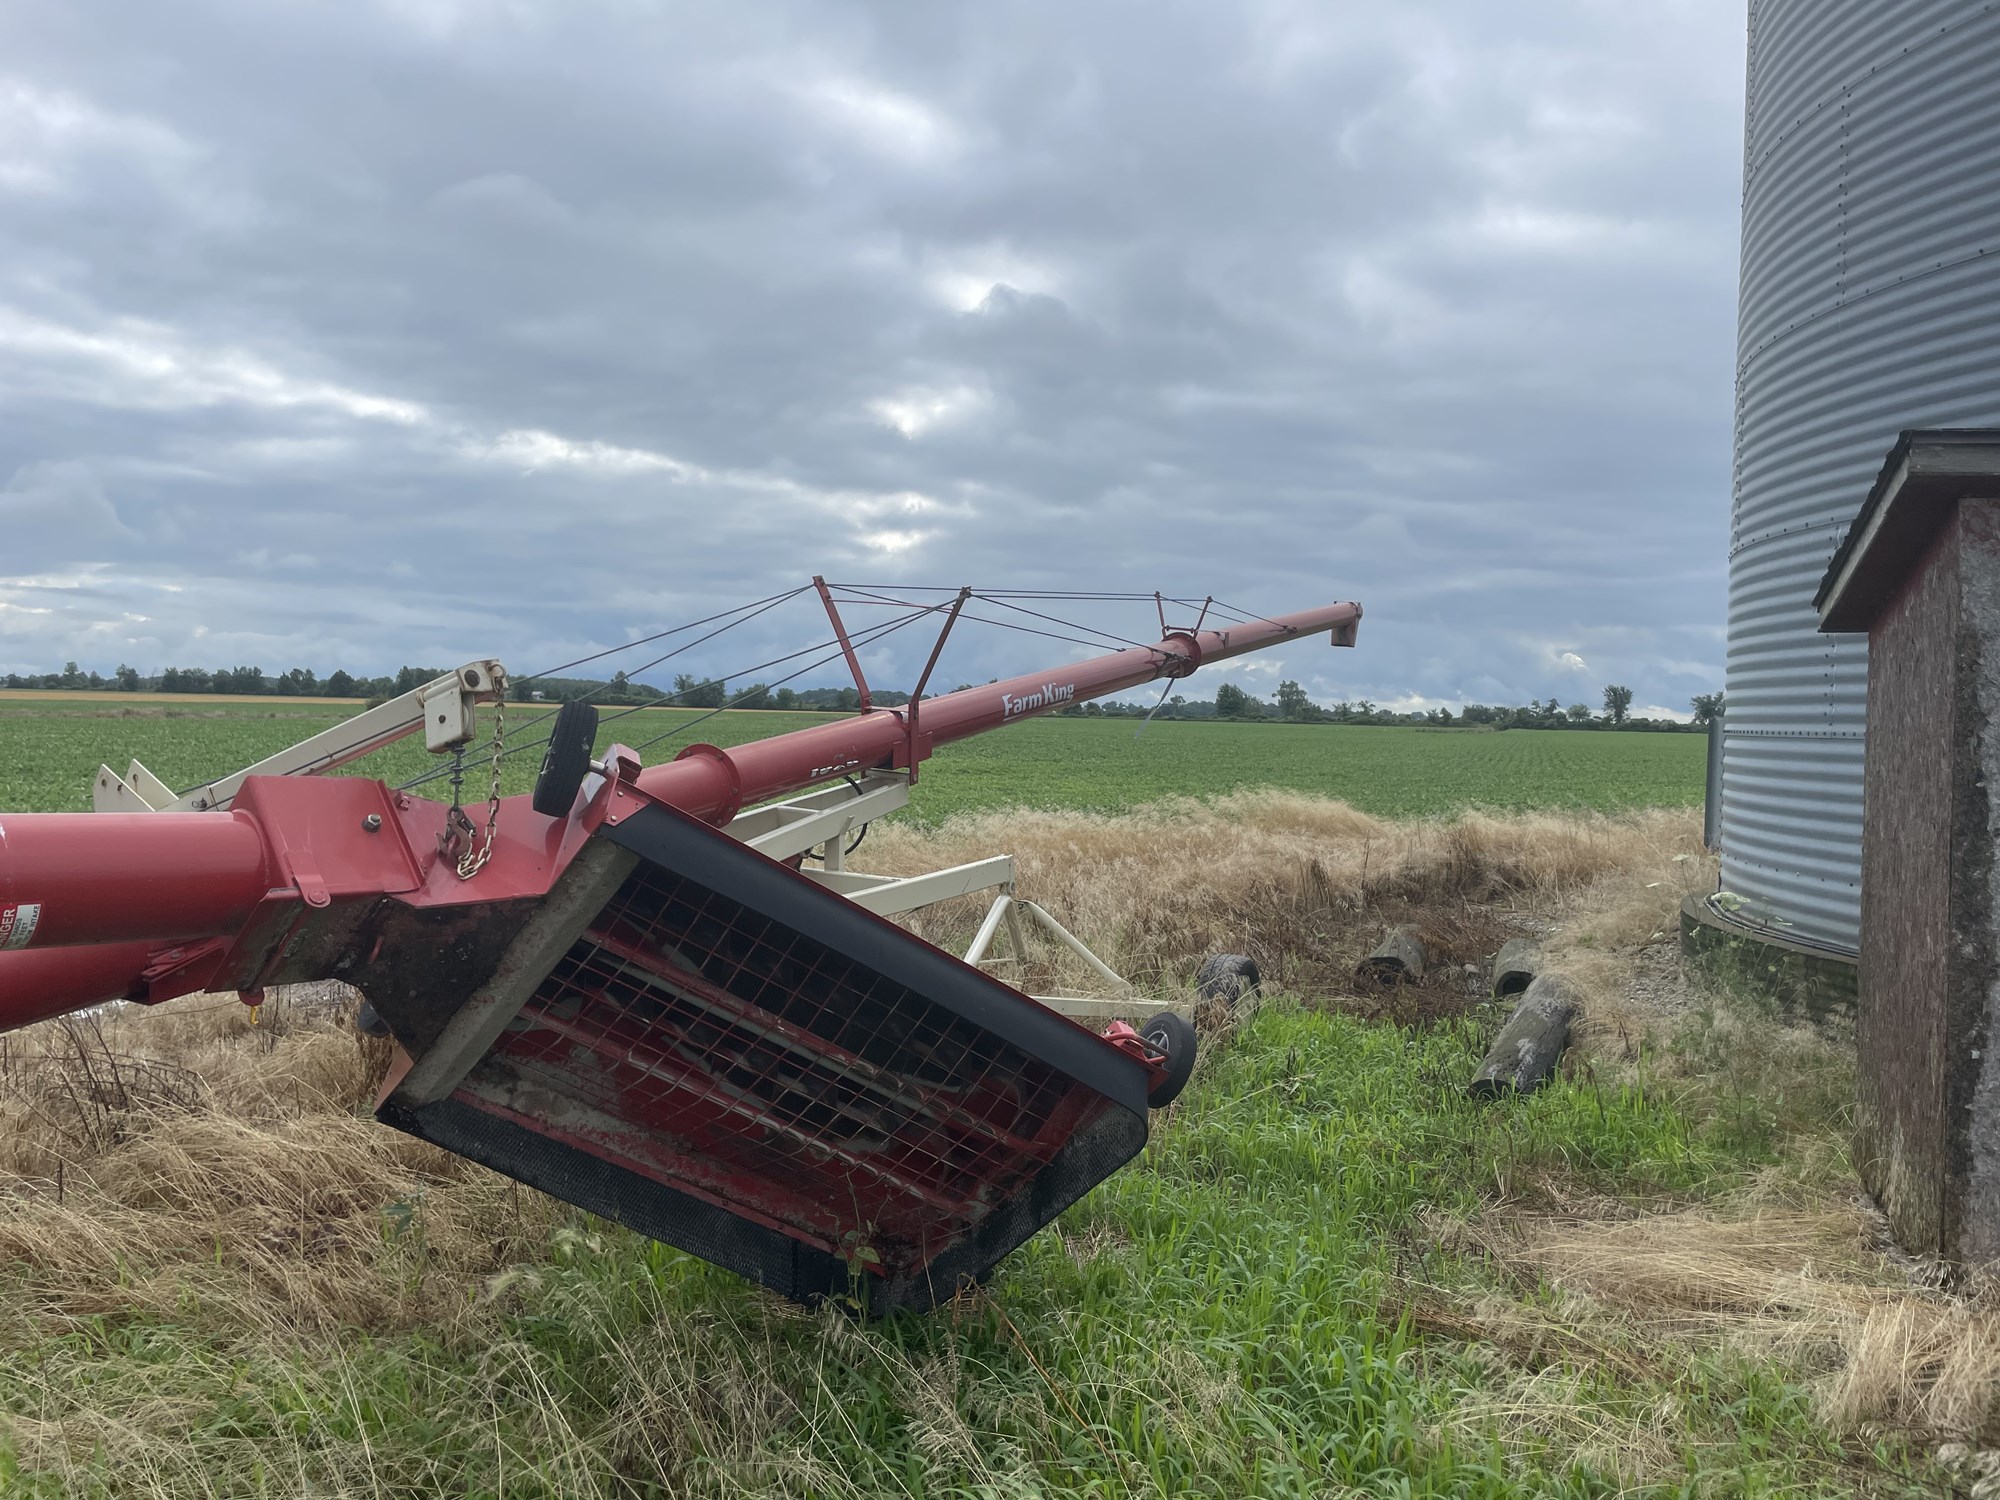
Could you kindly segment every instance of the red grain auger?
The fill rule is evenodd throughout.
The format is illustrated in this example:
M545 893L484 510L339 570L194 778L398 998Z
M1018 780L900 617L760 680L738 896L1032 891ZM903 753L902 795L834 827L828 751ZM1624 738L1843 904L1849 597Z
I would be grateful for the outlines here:
M93 814L0 814L0 1031L116 999L153 1003L195 991L235 991L255 1004L268 986L332 979L356 986L401 1048L378 1103L379 1120L805 1301L864 1288L871 1311L928 1307L974 1279L1142 1149L1149 1111L1177 1093L1193 1063L1193 1031L1181 1018L1143 1001L1040 908L1016 899L1007 856L902 880L846 869L849 834L899 805L934 746L1256 650L1321 634L1352 646L1362 609L1352 602L1214 629L1162 627L1159 641L1000 682L884 708L870 705L851 640L824 585L819 590L863 698L857 715L727 749L695 743L659 765L616 743L594 758L597 710L573 703L559 712L532 796L500 797L476 814L368 778L321 774L420 728L431 750L462 756L508 685L497 662L476 662L232 776L177 795L140 767L99 773ZM1025 919L1039 922L1124 995L1111 1001L1039 1001L978 966L1004 925L1018 962ZM886 919L943 899L1000 891L964 960ZM969 593L924 609L951 627ZM1076 1018L1138 1017L1094 1032Z

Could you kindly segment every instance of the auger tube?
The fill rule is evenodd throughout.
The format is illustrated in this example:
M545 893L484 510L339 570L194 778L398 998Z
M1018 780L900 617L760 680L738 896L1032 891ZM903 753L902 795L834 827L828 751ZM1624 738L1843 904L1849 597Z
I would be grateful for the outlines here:
M251 776L229 812L0 814L0 1032L118 997L155 1001L198 988L235 988L254 995L266 983L341 976L309 971L325 948L298 935L329 914L395 900L426 910L541 902L596 829L653 800L720 827L744 807L873 768L916 767L938 746L1261 649L1325 633L1338 645L1353 645L1362 607L1345 602L1222 629L1170 632L1154 643L924 700L915 708L884 708L728 749L691 745L670 762L642 768L629 750L616 753L613 781L564 819L545 819L521 796L503 799L492 862L474 878L462 881L437 849L445 806L359 777Z

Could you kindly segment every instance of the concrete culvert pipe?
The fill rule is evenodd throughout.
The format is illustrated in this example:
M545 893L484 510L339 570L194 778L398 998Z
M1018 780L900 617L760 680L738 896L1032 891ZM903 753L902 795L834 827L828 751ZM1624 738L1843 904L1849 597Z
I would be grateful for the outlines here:
M1428 964L1428 951L1414 927L1399 926L1389 930L1373 952L1356 968L1357 983L1369 983L1384 988L1421 979Z
M1491 994L1497 999L1525 992L1541 970L1543 962L1539 943L1533 938L1516 938L1503 945L1493 960Z
M1571 983L1555 975L1542 974L1530 984L1509 1020L1502 1028L1467 1089L1473 1097L1494 1098L1507 1093L1530 1093L1543 1084L1554 1072L1568 1043L1571 1023L1581 1009L1581 994Z
M1220 1003L1233 1007L1239 1000L1255 994L1262 980L1256 962L1245 954L1213 954L1203 962L1196 976L1196 991L1201 1000Z
M1213 954L1203 962L1195 978L1197 1000L1192 1013L1197 1028L1211 1030L1226 1026L1259 991L1261 976L1256 962L1245 954Z

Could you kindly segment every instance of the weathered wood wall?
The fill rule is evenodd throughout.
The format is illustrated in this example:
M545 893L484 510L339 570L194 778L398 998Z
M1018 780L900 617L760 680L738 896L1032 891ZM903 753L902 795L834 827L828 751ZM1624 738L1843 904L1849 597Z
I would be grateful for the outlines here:
M1944 1058L1950 917L1955 662L1959 612L1958 525L1943 528L1929 553L1871 631L1860 970L1857 1033L1860 1063L1856 1160L1865 1184L1881 1203L1901 1244L1935 1253L1943 1248Z

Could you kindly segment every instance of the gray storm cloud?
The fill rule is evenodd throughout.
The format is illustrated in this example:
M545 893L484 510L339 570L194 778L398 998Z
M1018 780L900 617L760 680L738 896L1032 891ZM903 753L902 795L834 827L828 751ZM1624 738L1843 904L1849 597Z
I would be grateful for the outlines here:
M1267 610L1354 596L1369 607L1361 651L1285 661L1320 696L1417 702L1582 695L1600 679L1672 708L1720 681L1741 117L1741 6L1457 3L638 7L528 0L271 6L18 1L0 11L0 671L188 663L383 667L490 652L531 668L825 574L892 582L1209 593ZM969 636L950 669L967 678L1041 664L1032 642ZM810 627L773 622L748 652Z

